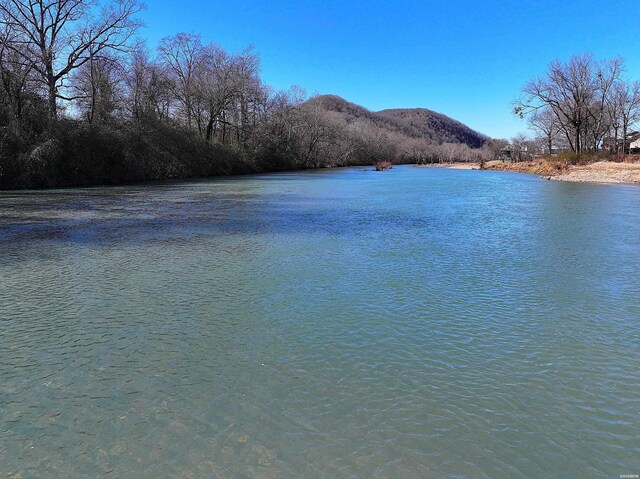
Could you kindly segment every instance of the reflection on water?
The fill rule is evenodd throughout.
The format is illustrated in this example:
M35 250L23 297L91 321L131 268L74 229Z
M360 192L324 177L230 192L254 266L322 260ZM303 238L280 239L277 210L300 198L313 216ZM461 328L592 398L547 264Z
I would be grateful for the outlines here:
M639 472L640 355L640 188L563 184L515 174L401 167L381 174L354 169L280 174L150 186L0 193L0 477L309 477L450 477L469 478L610 477Z

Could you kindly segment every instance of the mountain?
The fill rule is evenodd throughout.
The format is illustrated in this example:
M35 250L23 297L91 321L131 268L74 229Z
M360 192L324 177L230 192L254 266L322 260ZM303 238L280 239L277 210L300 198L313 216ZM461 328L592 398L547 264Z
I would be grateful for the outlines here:
M426 109L420 108L413 109L389 109L380 111L375 114L388 119L394 120L403 125L411 131L413 136L428 138L434 143L462 143L474 148L479 148L490 138L472 129L466 125L443 114Z
M425 140L430 144L457 143L465 144L472 148L479 148L490 138L474 130L460 122L440 113L421 108L407 109L390 109L374 112L335 95L321 95L311 99L308 103L318 105L347 124L358 122L362 123L373 129L391 134L395 137L399 136Z

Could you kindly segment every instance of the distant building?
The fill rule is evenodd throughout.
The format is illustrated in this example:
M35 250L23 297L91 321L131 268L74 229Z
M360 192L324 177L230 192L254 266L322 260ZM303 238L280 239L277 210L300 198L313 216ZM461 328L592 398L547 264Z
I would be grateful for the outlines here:
M510 145L504 146L506 147L501 148L497 159L504 161L510 161L512 157L512 148Z
M605 137L603 140L602 148L611 151L617 150L620 151L624 151L624 153L640 153L640 132L636 131L629 132L625 142L621 138L617 140L617 149L616 146L616 139L612 137Z
M559 147L553 146L552 146L550 152L548 146L546 147L542 146L536 150L534 154L535 159L536 158L549 156L556 156L562 151Z
M507 145L501 149L498 155L498 159L504 161L527 161L533 158L536 152L531 149L531 153L528 145L520 143L521 144L513 144Z
M640 153L640 132L634 131L627 136L626 146L625 150L629 153Z

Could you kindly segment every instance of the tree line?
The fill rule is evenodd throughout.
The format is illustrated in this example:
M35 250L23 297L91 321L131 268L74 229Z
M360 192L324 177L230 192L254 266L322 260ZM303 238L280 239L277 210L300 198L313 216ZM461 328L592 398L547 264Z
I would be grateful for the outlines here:
M304 90L296 86L287 91L274 91L260 79L260 59L252 48L233 54L193 33L181 33L163 38L153 50L136 37L142 24L136 19L143 5L134 0L0 0L0 188L116 183L154 179L374 163L378 161L411 162L439 156L452 158L453 145L445 152L429 142L397 132L382 131L368 123L348 121L325 108L320 101L307 100Z
M572 57L568 62L555 61L550 64L545 74L526 83L523 88L521 97L515 101L514 114L527 119L531 128L543 142L549 154L556 148L566 149L578 154L606 149L616 154L628 152L626 144L631 129L640 119L640 82L626 80L624 73L624 62L622 58L598 60L591 53Z

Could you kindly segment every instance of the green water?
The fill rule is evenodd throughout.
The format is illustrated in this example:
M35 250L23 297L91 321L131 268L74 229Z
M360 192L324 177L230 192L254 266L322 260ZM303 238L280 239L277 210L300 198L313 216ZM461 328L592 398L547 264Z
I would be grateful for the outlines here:
M380 173L351 169L277 174L165 185L0 193L0 477L416 478L612 478L640 472L640 187L560 183L509 173L402 167Z

